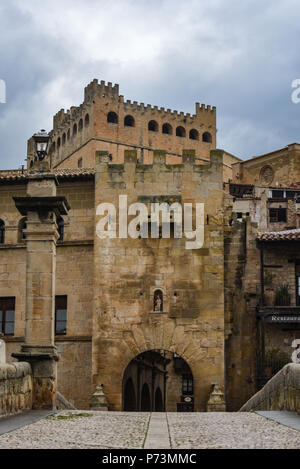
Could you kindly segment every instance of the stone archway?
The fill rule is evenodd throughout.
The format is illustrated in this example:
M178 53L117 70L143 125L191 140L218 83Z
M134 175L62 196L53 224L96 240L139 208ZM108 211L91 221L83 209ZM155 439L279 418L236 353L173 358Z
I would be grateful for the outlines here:
M127 411L161 412L168 411L174 412L181 411L193 411L194 407L194 386L193 375L191 369L186 361L178 355L170 351L156 350L152 350L141 353L131 361L124 371L123 380L123 394L122 399L123 403L122 408ZM185 399L189 399L187 405ZM187 376L189 380L187 385Z
M224 383L224 364L222 327L215 335L214 339L202 338L202 326L179 325L165 314L152 314L148 318L148 322L128 326L117 322L114 318L114 324L112 328L111 309L107 307L98 311L97 320L99 331L93 338L93 380L94 386L101 381L107 399L110 411L122 411L124 407L124 384L131 375L127 374L124 381L125 371L131 363L144 353L151 351L167 351L171 354L180 356L189 366L193 376L194 392L194 412L205 412L213 384L218 383L222 387ZM169 390L171 380L167 380L167 393L169 397L166 401L166 409L173 412L177 412L177 404L182 397L179 391L170 403L171 396ZM139 389L135 388L138 409L140 409L140 396L142 385ZM210 330L209 323L205 323L205 338L214 332ZM137 375L132 376L133 383L138 383ZM164 385L160 386L164 399ZM219 327L217 322L213 327Z

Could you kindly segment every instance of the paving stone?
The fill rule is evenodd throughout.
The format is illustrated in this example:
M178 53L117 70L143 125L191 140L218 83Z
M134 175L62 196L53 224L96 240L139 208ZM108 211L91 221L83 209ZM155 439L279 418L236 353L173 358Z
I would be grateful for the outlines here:
M136 449L141 448L156 449L232 449L300 449L300 432L296 430L275 422L255 413L173 413L163 414L106 412L64 411L16 431L0 436L0 449L84 449L88 448L111 449Z

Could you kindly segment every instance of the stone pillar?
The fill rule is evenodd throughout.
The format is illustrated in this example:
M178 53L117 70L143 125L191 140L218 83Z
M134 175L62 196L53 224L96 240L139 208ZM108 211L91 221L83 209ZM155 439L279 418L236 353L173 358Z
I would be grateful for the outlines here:
M33 409L50 408L55 408L56 400L57 364L58 356L54 338L56 250L56 244L58 237L56 221L56 216L68 214L69 207L65 198L56 196L57 179L52 173L33 173L28 176L27 197L18 197L14 198L16 206L21 214L27 217L26 242L27 253L26 272L26 321L25 344L21 349L21 353L13 354L14 358L31 363L33 378Z

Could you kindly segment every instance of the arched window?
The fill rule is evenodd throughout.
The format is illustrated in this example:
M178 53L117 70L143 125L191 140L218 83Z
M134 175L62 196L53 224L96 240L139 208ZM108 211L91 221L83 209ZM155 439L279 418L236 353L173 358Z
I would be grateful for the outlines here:
M34 164L33 160L31 160L30 164L30 168L32 168Z
M172 126L170 124L166 123L167 124L164 124L162 128L162 132L163 134L167 134L172 135L173 131Z
M85 119L85 127L88 127L89 125L89 114L86 114Z
M59 235L58 241L63 241L64 239L64 221L62 217L57 217L57 228Z
M127 115L124 120L124 126L131 127L135 127L135 123L134 119L131 115Z
M83 129L83 121L84 120L80 119L79 124L79 131L82 131Z
M154 293L154 307L153 311L158 312L163 312L163 292L160 290L156 290Z
M5 242L5 225L4 221L0 219L0 244L4 244Z
M197 130L193 129L192 129L189 134L189 138L193 140L199 140L199 134Z
M212 143L212 137L210 133L208 132L206 132L204 133L202 138L203 142Z
M75 123L73 127L73 136L77 135L77 124Z
M59 149L61 145L61 141L60 136L57 141L57 148Z
M78 168L82 168L83 166L83 161L82 157L78 159Z
M67 139L69 142L70 138L70 128L67 133Z
M26 238L26 236L24 232L26 230L27 226L27 218L25 217L19 221L18 228L18 242L20 243L25 242Z
M148 130L154 132L158 132L159 127L157 122L153 120L151 120L148 125Z
M176 136L179 137L184 138L186 136L186 132L184 128L182 126L178 126L180 127L177 127L176 132Z
M66 135L64 132L62 139L62 145L64 146L66 142Z
M109 123L118 124L118 115L114 112L109 112L107 118L107 122Z

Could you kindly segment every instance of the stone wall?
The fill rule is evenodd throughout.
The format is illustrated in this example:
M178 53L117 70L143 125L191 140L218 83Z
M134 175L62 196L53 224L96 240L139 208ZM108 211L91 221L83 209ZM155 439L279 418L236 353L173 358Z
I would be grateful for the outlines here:
M0 415L14 414L24 410L32 408L32 396L33 392L32 383L32 375L31 368L29 363L15 363L11 364L0 364Z
M256 390L256 308L259 289L259 252L255 244L256 232L256 225L245 219L243 222L236 221L231 228L228 228L225 237L225 294L226 354L226 395L227 409L231 411L237 411L241 406Z
M256 394L241 408L240 412L246 412L260 410L266 411L273 410L286 410L300 413L300 364L290 364L287 365L276 375Z

